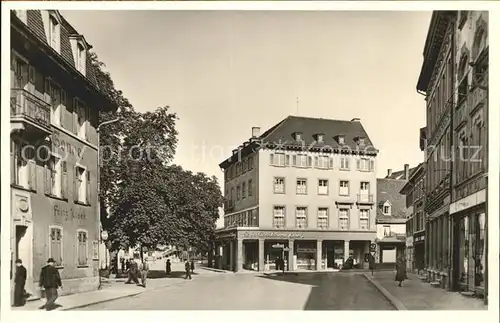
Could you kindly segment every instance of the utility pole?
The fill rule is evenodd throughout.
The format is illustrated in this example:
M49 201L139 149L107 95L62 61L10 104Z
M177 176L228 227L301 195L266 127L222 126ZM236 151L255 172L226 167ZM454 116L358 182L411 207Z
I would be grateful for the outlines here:
M117 122L119 121L119 117L111 120L105 121L99 124L96 129L97 137L97 194L96 213L98 217L97 226L99 236L98 253L98 266L99 284L98 289L102 289L102 283L100 271L101 267L101 263L100 246L103 241L101 234L101 217L100 210L101 212L100 200L101 202L100 193L100 169L101 165L100 160L100 127ZM107 248L105 249L106 257L106 263L107 261Z

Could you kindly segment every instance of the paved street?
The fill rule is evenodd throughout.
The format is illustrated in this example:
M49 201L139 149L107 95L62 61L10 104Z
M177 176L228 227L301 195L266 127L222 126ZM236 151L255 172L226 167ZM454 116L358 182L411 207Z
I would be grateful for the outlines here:
M87 307L81 310L230 310L378 310L392 310L393 308L374 287L371 283L359 274L323 273L307 273L303 274L279 276L273 275L235 274L200 275L194 276L191 282L151 291L133 297L116 300Z

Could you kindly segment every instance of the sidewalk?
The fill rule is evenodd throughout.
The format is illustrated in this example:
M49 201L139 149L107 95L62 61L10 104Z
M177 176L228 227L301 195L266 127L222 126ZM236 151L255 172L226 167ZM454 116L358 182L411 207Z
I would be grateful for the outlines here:
M146 292L158 289L186 283L194 281L210 274L204 270L198 271L196 269L193 275L193 280L183 280L184 272L180 271L172 271L172 276L167 278L152 278L148 279L146 288L132 284L124 284L124 279L108 280L103 281L102 289L89 292L74 294L63 296L57 299L56 303L62 306L57 309L63 311L76 309L96 304L123 298L135 296ZM24 307L10 307L14 311L24 311L37 310L45 303L45 299L41 300L28 301ZM162 272L156 271L151 271L152 275L157 275ZM173 269L180 269L181 265L176 264Z
M398 287L398 283L394 281L395 275L395 271L390 272L375 272L373 277L369 274L363 274L387 299L399 310L488 310L482 299L470 298L466 297L457 292L448 292L443 289L434 287L420 280L416 274L408 274L408 279L403 282L403 287Z

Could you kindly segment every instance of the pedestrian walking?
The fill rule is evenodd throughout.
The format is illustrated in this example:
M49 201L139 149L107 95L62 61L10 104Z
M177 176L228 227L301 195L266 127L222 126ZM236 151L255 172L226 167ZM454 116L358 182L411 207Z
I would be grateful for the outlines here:
M194 262L192 259L191 263L190 267L191 265L191 272L194 273L195 265L194 266Z
M136 285L139 285L138 276L138 272L139 270L138 265L136 261L130 261L129 265L128 274L128 278L125 284L131 284L132 280Z
M192 279L191 274L191 268L190 264L186 258L185 263L185 273L186 271L185 279L188 279L189 277L190 281Z
M171 272L171 263L170 259L167 259L166 264L166 275L169 276L170 276Z
M285 271L285 263L284 258L280 258L280 264L283 275Z
M18 258L16 261L16 271L14 281L15 285L14 290L14 306L17 307L24 306L27 298L26 296L25 286L27 275L26 268L22 265L22 261Z
M396 265L396 275L395 280L399 282L398 287L402 287L402 282L405 280L406 276L406 265L404 260L403 257L401 257L397 260Z
M375 258L374 256L370 254L369 257L369 268L371 271L372 276L374 275L375 263Z
M62 284L58 269L55 266L55 261L52 257L47 260L47 265L42 268L40 276L39 286L45 290L46 302L40 309L45 309L48 311L52 310L58 307L55 303L58 297L58 288L62 288Z
M148 275L149 269L149 265L147 261L148 260L144 260L141 265L140 271L141 275L141 282L143 287L145 288L146 286L146 280Z

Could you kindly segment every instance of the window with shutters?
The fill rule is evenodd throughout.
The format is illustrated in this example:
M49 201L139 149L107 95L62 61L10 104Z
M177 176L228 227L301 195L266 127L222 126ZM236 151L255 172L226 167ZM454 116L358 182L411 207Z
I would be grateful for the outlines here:
M87 139L87 123L89 114L88 111L88 107L84 104L79 99L75 98L74 100L74 104L77 115L76 133L79 137L83 139Z
M249 156L248 159L248 170L252 170L253 169L253 165L254 159L253 161L253 156Z
M77 238L78 242L77 247L77 252L78 266L87 266L88 264L88 232L85 230L78 229L80 230L77 230Z
M29 82L29 67L28 62L13 53L12 54L12 60L11 64L12 64L11 68L14 73L14 78L11 79L11 88L16 89L25 89Z
M274 153L270 155L270 161L271 165L276 166L284 167L285 165L285 154L283 153Z
M63 266L63 228L58 226L49 226L49 257L55 259L55 266L59 267Z
M241 189L239 185L238 185L236 189L236 200L239 201L241 197Z
M35 148L31 145L15 140L11 140L11 183L18 186L35 191L37 187L36 165L35 154Z
M320 179L319 181L318 179L318 194L321 195L328 195L329 193L329 192L328 188L329 184L328 180L324 179Z
M51 115L51 123L60 127L61 123L61 115L62 113L63 97L65 101L65 92L63 96L64 91L52 81L48 80L48 93L50 93Z
M44 184L45 190L45 194L54 196L58 197L62 197L62 182L63 178L62 174L63 162L59 157L52 154L48 159L45 164L44 168L45 174L44 178L45 182Z
M276 228L285 228L285 207L283 206L274 206L273 211L273 227Z
M275 179L274 177L273 188L273 192L276 194L284 194L285 192L285 178L281 177L276 177Z
M339 209L339 228L342 230L348 230L349 228L349 209Z
M295 215L296 217L296 228L307 228L307 207L296 207Z
M373 159L363 158L359 158L361 159L357 159L357 169L360 171L370 172L374 170L374 161Z
M367 230L369 229L369 210L367 209L362 209L360 210L360 214L359 225L360 229Z
M328 208L318 208L317 221L317 227L320 229L326 229L329 227L328 214Z
M349 158L347 157L340 157L340 169L343 170L349 170Z
M243 182L242 185L242 199L245 199L247 196L246 186L246 182Z
M349 194L349 181L343 180L342 179L339 183L339 195L344 196L348 196Z
M307 193L307 179L297 179L296 184L296 194L299 195L306 195Z
M305 168L308 167L308 156L305 154L296 154L298 155L293 155L292 164L293 166Z
M89 193L90 187L90 172L85 168L80 166L76 166L75 169L75 201L84 204L90 204L90 191Z
M318 156L315 162L315 167L323 169L327 169L330 168L330 160L328 156Z

